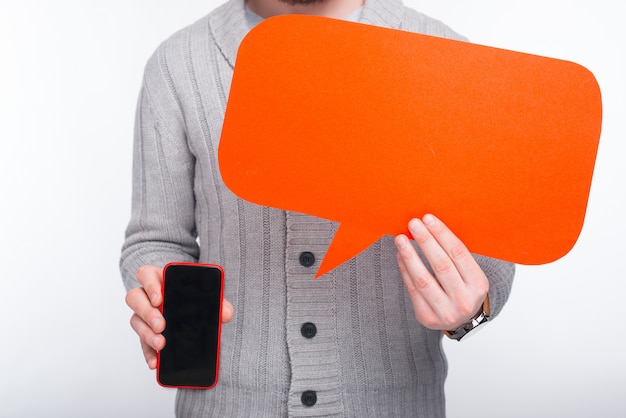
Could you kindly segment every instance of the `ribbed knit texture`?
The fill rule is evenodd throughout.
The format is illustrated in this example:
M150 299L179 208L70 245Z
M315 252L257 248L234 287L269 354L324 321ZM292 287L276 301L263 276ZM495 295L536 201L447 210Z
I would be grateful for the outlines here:
M177 33L162 44L148 62L138 105L134 152L133 209L120 264L126 288L138 287L134 272L145 263L161 266L171 261L198 261L222 264L225 271L225 297L236 306L233 321L223 327L219 383L213 390L179 390L175 410L179 417L277 417L294 416L391 417L445 417L444 386L447 364L441 348L441 333L423 328L416 320L397 268L392 237L385 237L359 255L316 281L312 279L336 230L335 223L301 214L276 210L244 202L232 194L222 183L217 162L217 149L238 45L248 29L242 0L231 0L204 18ZM361 22L451 38L463 39L441 23L406 8L397 0L370 0L363 7ZM476 257L489 278L493 314L497 314L509 295L515 266L484 257ZM300 398L304 390L317 391L317 403L310 408L303 405ZM317 259L313 267L303 267L298 260L302 251L311 251ZM313 322L317 328L316 336L307 340L299 331L304 322Z

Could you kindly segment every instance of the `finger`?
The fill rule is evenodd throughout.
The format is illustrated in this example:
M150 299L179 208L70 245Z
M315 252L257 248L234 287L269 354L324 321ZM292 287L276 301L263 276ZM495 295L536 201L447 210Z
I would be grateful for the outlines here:
M141 340L141 345L145 360L148 365L149 369L153 370L156 369L157 365L157 352L150 346L149 346L142 341Z
M152 305L148 297L143 288L136 288L128 291L126 295L126 303L143 322L151 328L152 332L157 333L161 333L165 327L165 320L160 312L160 310Z
M460 291L465 285L457 268L449 256L422 221L418 219L412 219L409 223L409 230L428 261L436 279L447 295L453 295Z
M133 330L136 332L140 339L142 344L142 348L144 352L145 357L147 352L149 352L145 346L150 347L155 353L160 350L165 346L165 338L160 333L156 333L136 314L131 316L130 324ZM149 361L148 357L146 357L146 361Z
M231 321L234 315L234 307L231 302L225 299L223 299L222 306L222 323L227 323Z
M420 293L431 307L435 310L445 302L446 296L443 290L437 280L432 275L426 267L414 248L405 235L398 235L395 239L396 246L398 250L399 265L409 294Z
M461 240L440 220L430 213L424 216L424 224L428 230L439 244L458 271L462 280L469 284L475 284L476 280L483 281L484 273L470 252Z
M159 307L162 302L162 269L151 265L146 265L141 267L137 270L136 277L148 296L151 303L154 307Z
M438 314L433 309L428 302L420 292L420 291L416 289L412 281L402 258L398 252L397 256L400 272L413 306L416 319L426 327L432 329L439 329L439 325Z

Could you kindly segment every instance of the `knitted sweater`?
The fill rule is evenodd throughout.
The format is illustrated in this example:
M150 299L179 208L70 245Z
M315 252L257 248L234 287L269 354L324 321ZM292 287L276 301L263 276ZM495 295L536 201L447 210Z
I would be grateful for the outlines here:
M221 264L225 271L225 296L235 307L234 319L222 329L219 383L213 390L178 390L176 407L178 417L236 417L331 416L358 417L445 417L444 384L447 366L441 345L442 333L427 329L417 322L397 267L393 237L384 237L362 253L317 280L312 280L337 227L336 223L306 215L259 206L237 198L222 184L217 159L217 149L238 45L248 29L242 0L232 0L162 43L147 64L137 110L134 149L133 204L120 264L126 289L139 286L134 274L142 264L161 266L171 261L196 261ZM367 0L362 13L360 22L443 37L463 39L444 25L403 6L399 0ZM514 265L481 256L475 256L489 278L492 315L497 315L508 297L514 273ZM301 396L306 391L315 391L316 403L307 407ZM313 337L302 330L303 323L313 323L317 331ZM312 252L315 264L308 263L299 256Z

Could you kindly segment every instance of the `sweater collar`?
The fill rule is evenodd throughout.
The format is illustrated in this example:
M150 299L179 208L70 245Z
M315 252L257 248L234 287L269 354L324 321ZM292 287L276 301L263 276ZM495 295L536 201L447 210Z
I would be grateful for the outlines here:
M233 68L240 43L249 30L245 14L244 0L230 0L216 9L208 16L209 22L209 30L221 52ZM404 9L401 0L365 0L361 16L360 22L373 25L396 29L400 27Z

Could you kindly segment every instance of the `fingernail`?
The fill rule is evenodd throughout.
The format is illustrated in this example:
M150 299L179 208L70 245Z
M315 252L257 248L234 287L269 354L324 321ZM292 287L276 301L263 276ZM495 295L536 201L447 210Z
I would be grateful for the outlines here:
M435 224L436 220L436 219L433 215L429 214L428 214L423 217L423 219L424 223L429 226L433 226Z
M159 350L160 340L158 337L154 337L152 340L152 344L153 348L157 351Z
M153 330L157 328L159 326L160 322L159 318L156 318L156 317L151 320L151 326Z
M421 221L418 219L412 219L409 223L409 229L413 232L419 232L423 229L423 225Z
M158 297L158 294L156 293L152 293L150 297L150 298L153 303L157 301Z
M402 249L406 247L408 243L408 241L407 237L403 235L400 235L396 237L396 245L398 249Z

